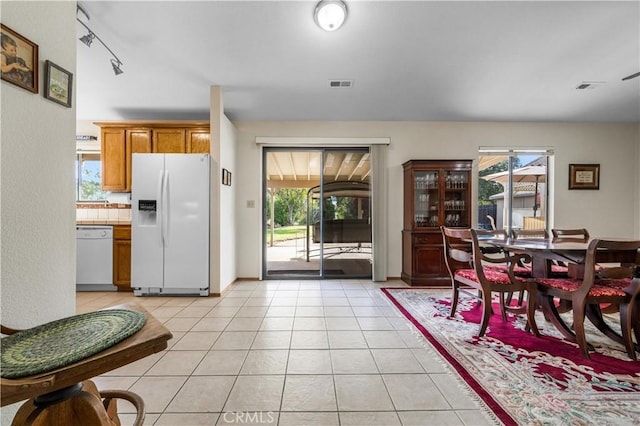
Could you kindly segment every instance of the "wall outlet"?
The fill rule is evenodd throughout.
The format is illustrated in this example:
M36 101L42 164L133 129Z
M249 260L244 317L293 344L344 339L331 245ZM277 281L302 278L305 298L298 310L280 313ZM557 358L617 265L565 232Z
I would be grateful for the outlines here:
M247 200L246 204L247 208L255 208L255 200Z

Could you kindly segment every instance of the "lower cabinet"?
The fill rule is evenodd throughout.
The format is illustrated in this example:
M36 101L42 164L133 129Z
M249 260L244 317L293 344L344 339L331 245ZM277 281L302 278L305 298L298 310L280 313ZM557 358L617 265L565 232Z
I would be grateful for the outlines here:
M113 284L118 287L118 291L131 291L131 225L115 225L113 228L114 241L113 250Z
M450 280L447 268L444 262L444 252L442 236L439 229L436 231L410 231L406 230L402 231L402 253L403 265L402 280L413 286L449 286Z

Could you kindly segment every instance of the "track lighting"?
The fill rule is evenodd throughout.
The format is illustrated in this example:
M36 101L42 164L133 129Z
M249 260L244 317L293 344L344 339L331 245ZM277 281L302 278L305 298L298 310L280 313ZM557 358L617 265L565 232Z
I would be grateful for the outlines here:
M111 60L111 62L115 75L119 75L123 73L123 71L120 67L124 64L119 59L113 52L92 30L83 22L76 16L77 21L85 27L88 32L89 33L79 38L79 40L85 44L86 46L90 47L94 39L98 40L104 47L113 57ZM81 12L85 15L87 19L90 19L86 11L78 4L76 9Z

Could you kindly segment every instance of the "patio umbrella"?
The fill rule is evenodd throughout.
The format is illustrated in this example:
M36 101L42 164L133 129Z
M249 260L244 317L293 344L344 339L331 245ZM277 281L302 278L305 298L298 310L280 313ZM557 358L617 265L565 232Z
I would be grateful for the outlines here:
M538 182L545 182L546 178L546 166L525 166L512 171L514 188L525 185L522 184L535 183L533 215L535 218L538 207L537 199L538 193ZM496 173L480 177L485 180L505 184L509 180L509 171L504 171Z

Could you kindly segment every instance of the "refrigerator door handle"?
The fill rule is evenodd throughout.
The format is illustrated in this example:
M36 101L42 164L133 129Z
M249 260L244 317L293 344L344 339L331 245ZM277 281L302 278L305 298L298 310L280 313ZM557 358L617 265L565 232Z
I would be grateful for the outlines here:
M163 235L164 247L168 247L169 241L169 235L170 231L169 227L170 221L170 191L169 184L170 186L169 172L167 169L164 173L164 183L163 188L164 192L163 201Z
M164 209L163 207L164 203L163 194L164 174L164 170L160 170L159 172L157 188L158 192L156 197L158 201L157 212L157 216L160 223L160 230L159 235L160 239L160 243L164 246L164 237L163 228L162 224L164 220Z

